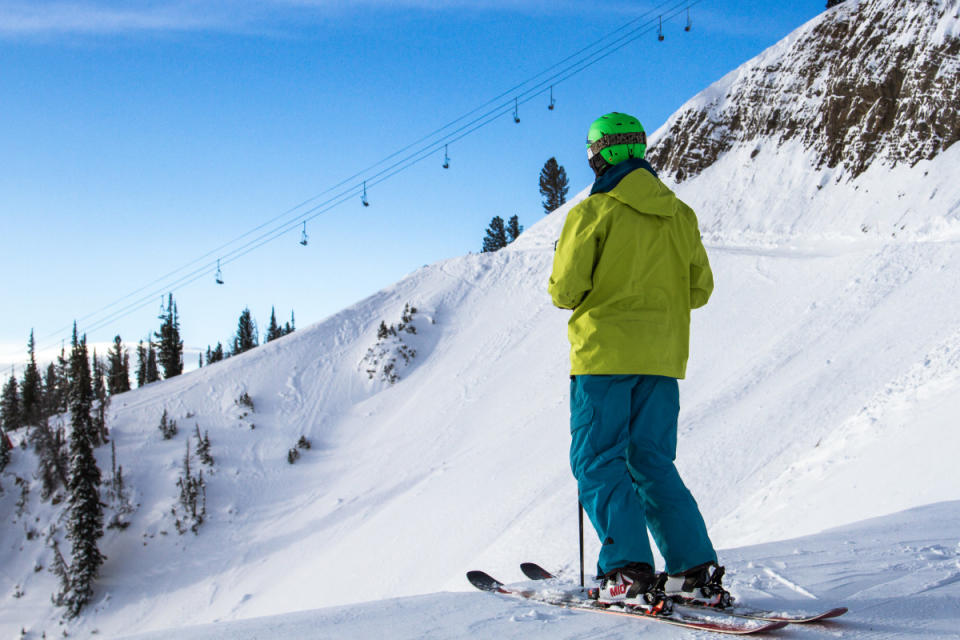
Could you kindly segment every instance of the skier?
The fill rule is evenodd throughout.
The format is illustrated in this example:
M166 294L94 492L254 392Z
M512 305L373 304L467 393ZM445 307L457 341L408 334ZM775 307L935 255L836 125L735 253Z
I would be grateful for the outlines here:
M578 483L580 500L602 543L598 561L599 601L650 606L675 598L725 607L731 600L721 583L723 572L696 503L674 466L679 406L678 379L684 377L688 355L690 311L707 303L713 288L713 278L694 212L668 189L645 158L646 135L638 119L615 111L593 121L588 134L588 161L597 176L589 197L569 211L556 250L548 289L556 307L574 310L568 326L570 353L571 466ZM648 528L666 563L666 574L657 575L647 533Z

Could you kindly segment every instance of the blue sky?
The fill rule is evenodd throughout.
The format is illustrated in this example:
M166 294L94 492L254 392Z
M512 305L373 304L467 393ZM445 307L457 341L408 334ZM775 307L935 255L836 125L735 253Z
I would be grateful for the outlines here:
M524 0L396 0L28 1L0 1L0 254L8 270L3 282L4 315L0 328L0 364L21 359L31 327L41 347L60 344L75 318L91 342L108 342L118 333L131 346L157 328L160 295L176 277L163 278L184 265L207 270L194 282L174 289L186 345L201 348L231 339L240 312L248 306L263 330L273 305L282 321L294 310L299 328L316 322L425 264L477 250L492 216L517 216L526 227L543 217L536 179L545 160L554 155L571 176L571 196L592 181L584 149L585 131L594 118L613 109L633 113L652 132L687 99L824 10L824 0L784 3L691 0L692 31L684 34L685 14L664 24L665 41L648 32L594 65L554 86L555 111L542 94L519 106L519 125L508 114L449 145L450 170L441 169L443 150L367 190L371 207L362 207L358 195L308 221L309 245L299 246L301 226L223 266L224 286L216 285L210 267L225 244L360 172L347 186L358 187L366 168L635 20L634 26L688 2L588 2ZM121 309L143 298L151 301L121 315ZM293 221L304 207L280 219Z

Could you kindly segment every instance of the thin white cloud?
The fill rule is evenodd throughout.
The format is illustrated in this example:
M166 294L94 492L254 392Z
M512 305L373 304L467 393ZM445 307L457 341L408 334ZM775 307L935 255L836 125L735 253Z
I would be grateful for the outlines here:
M546 14L579 13L589 9L574 0L203 0L126 0L67 0L47 2L32 0L0 0L0 37L41 35L86 34L90 35L182 31L246 31L260 29L272 33L271 25L293 19L330 17L338 13L361 7L396 10L447 11L469 10L517 12ZM632 14L647 8L636 3L611 2L603 11Z
M222 10L224 5L213 5L213 10L194 3L126 3L121 5L103 2L0 2L0 34L10 35L77 34L105 34L139 32L214 30L229 27L231 20L229 13Z

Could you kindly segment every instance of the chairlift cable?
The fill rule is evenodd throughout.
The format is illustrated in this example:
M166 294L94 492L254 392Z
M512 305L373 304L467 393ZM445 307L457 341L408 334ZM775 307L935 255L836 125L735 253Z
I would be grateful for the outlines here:
M554 85L561 83L616 52L651 30L651 19L616 39L513 97L512 103L502 103L431 143L404 157L369 177L362 184L362 199L366 202L366 185L373 186L411 167L439 150L441 144L445 148L480 128L509 113L511 105L518 121L518 106L549 91L552 103ZM381 165L454 125L541 76L603 43L611 36L625 30L666 5L673 5L658 15L657 26L686 11L689 20L689 9L704 0L667 0L534 76L397 151L385 157L373 165L249 230L243 234L107 305L77 320L89 319L156 285L277 222L368 171ZM347 201L346 194L356 194L361 184L342 191L298 214L292 221L283 222L241 246L224 254L223 264L227 264L288 232L291 224L295 227ZM204 273L210 273L214 263L206 263L157 289L169 292L193 282ZM101 328L143 306L142 298L91 323L85 330L92 331ZM156 299L154 291L144 298ZM62 334L63 329L47 337Z

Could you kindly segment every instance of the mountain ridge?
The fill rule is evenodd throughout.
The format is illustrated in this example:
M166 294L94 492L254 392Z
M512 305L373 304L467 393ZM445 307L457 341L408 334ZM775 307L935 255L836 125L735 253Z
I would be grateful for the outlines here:
M955 0L926 0L904 3L893 0L850 0L824 12L748 63L735 70L680 108L655 134L656 142L649 153L652 164L679 183L701 173L724 153L762 138L773 139L778 146L790 140L800 140L804 150L812 151L814 168L844 169L837 177L856 178L877 161L888 166L933 159L960 139L960 4Z

